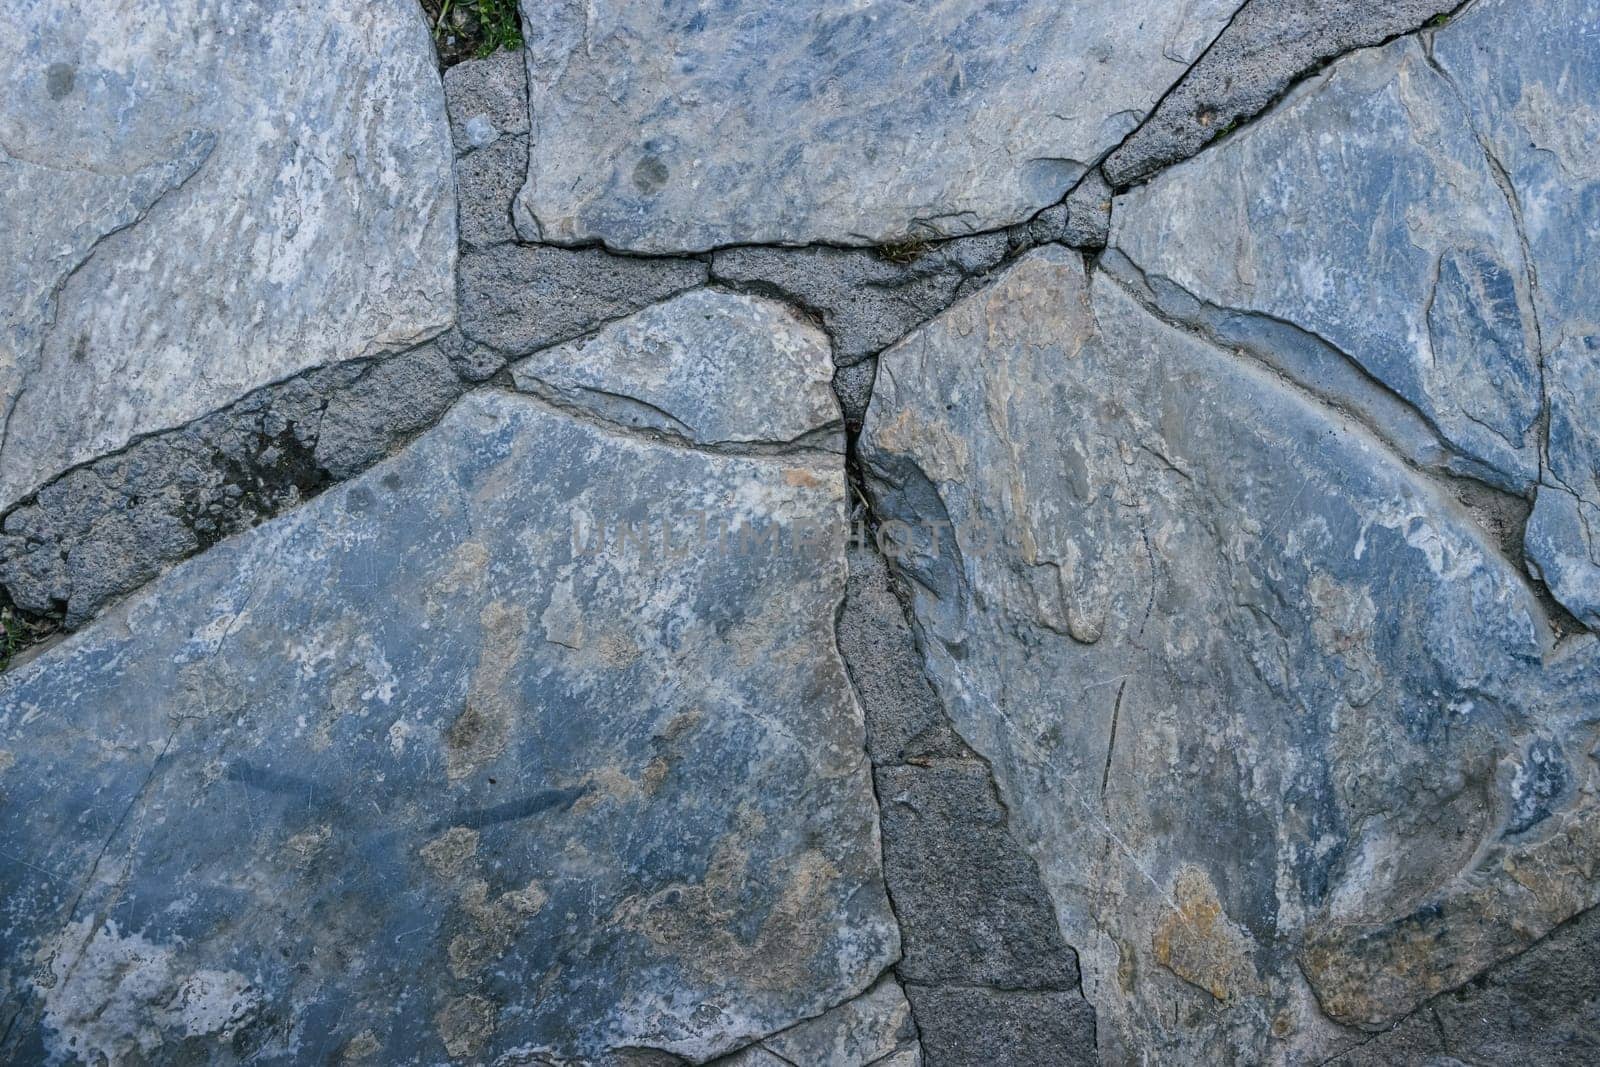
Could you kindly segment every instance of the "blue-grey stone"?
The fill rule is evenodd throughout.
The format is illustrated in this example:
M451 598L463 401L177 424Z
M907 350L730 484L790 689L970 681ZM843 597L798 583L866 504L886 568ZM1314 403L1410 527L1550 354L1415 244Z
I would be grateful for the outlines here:
M187 0L110 8L77 0L14 0L0 9L0 93L8 100L0 121L0 319L0 509L66 468L122 447L143 434L187 423L257 388L317 365L405 348L443 329L452 321L456 218L445 107L426 28L414 0L335 0L264 5L250 0Z
M1433 47L1434 61L1468 106L1471 123L1518 209L1519 232L1534 269L1533 297L1544 347L1544 380L1550 420L1546 460L1527 537L1530 562L1543 576L1556 598L1591 629L1600 629L1600 421L1600 262L1593 252L1600 237L1600 103L1600 4L1590 0L1561 0L1535 8L1496 0L1477 4L1437 34Z
M524 6L532 124L529 181L517 203L523 238L652 252L698 251L745 242L875 244L911 236L957 235L1017 223L1061 199L1082 174L1129 132L1224 27L1235 6L1225 0L1082 2L943 0L910 4L895 0L664 4L631 0L604 5L564 1Z
M1600 266L1590 252L1600 233L1600 76L1600 3L1574 0L1536 6L1497 0L1472 5L1441 28L1345 59L1299 88L1258 122L1118 200L1113 244L1142 270L1214 305L1292 323L1325 341L1418 411L1451 452L1448 469L1537 500L1526 538L1529 562L1563 606L1592 629L1600 615L1600 546L1593 533L1600 506L1600 434L1590 414L1600 402L1600 346L1594 309L1600 302Z
M1593 739L1600 724L1600 641L1582 634L1559 641L1527 579L1441 489L1358 423L1311 398L1263 365L1165 324L1104 271L1089 278L1077 255L1056 247L1030 253L997 280L884 353L859 449L878 517L897 528L927 669L962 738L990 762L1015 831L1036 856L1098 1020L1101 1056L1184 1062L1321 1061L1527 946L1600 898L1591 873L1600 856Z
M324 1060L620 1062L624 1050L657 1050L701 1061L813 1017L869 988L899 951L885 893L860 714L835 647L834 614L844 590L841 459L815 450L768 456L717 455L618 432L493 388L469 395L408 449L303 506L185 563L84 631L0 677L0 888L7 1061L320 1063ZM668 524L673 542L615 539L617 522ZM782 529L781 542L740 537L739 528Z

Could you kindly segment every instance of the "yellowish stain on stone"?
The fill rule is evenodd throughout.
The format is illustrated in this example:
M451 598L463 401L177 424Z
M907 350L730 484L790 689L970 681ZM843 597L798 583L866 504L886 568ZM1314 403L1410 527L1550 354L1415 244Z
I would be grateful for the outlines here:
M1215 888L1205 870L1186 864L1175 879L1172 894L1179 910L1168 913L1158 927L1152 944L1157 962L1187 982L1210 993L1219 1003L1230 1004L1261 991L1261 982L1250 959L1252 944L1247 934L1227 917Z

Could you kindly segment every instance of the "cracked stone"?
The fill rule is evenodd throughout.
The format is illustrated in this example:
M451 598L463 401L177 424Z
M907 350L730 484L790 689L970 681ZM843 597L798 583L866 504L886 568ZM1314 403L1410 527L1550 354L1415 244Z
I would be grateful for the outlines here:
M504 361L454 334L385 359L338 364L269 386L191 424L145 437L123 450L66 473L6 514L0 530L0 586L18 607L33 614L59 618L68 629L82 627L108 604L198 551L309 499L334 481L360 473L434 422L471 382L492 374Z
M706 264L691 259L649 259L611 255L599 249L573 250L537 246L499 245L463 252L460 267L460 329L468 338L512 355L526 355L544 347L573 338L707 281Z
M662 431L705 445L794 442L837 426L841 415L830 384L833 370L828 337L785 305L759 297L702 289L675 297L604 327L589 337L548 348L516 364L511 371L518 388L582 407L620 424ZM842 441L825 442L842 452Z
M833 339L839 364L848 367L878 352L951 304L968 280L998 265L1009 250L1004 234L992 234L935 245L903 262L895 262L876 251L815 247L803 249L741 248L719 252L713 257L711 271L716 280L770 291L819 312Z
M942 988L911 985L907 987L922 1033L925 1048L941 1050L937 1057L929 1051L929 1067L1036 1067L1042 1063L1065 1067L1086 1067L1101 1062L1095 1051L1094 1014L1082 997L1074 993L993 990L978 988Z
M1245 130L1118 199L1110 242L1145 273L1167 278L1210 305L1291 322L1332 346L1421 413L1472 471L1513 492L1527 493L1539 476L1540 351L1528 274L1515 219L1457 93L1430 63L1420 42L1405 37L1385 48L1357 53L1299 86L1283 103Z
M1112 183L1120 187L1146 180L1162 168L1195 155L1210 142L1266 109L1298 78L1330 60L1355 49L1381 44L1391 37L1416 30L1459 5L1459 0L1388 0L1378 5L1365 0L1249 0L1154 112L1105 161L1104 168Z
M7 1063L61 1058L298 1060L307 1048L360 1052L389 1064L538 1051L549 1058L648 1062L647 1050L702 1062L818 1015L868 989L900 953L884 889L860 716L834 646L833 617L845 586L841 538L794 550L734 552L718 541L678 538L676 556L571 542L574 515L638 522L696 505L746 525L842 522L845 481L838 457L711 455L618 432L553 411L537 399L492 389L472 393L404 451L289 514L212 547L74 636L0 677L0 849L24 860L0 866L12 945L33 964L5 970L6 1003L23 1012L0 1051Z
M527 21L530 103L539 141L518 206L518 227L525 239L650 252L702 251L733 244L882 244L911 237L955 236L1017 223L1061 199L1082 173L1129 132L1224 26L1234 7L1223 1L1056 4L1027 0L998 11L974 0L911 5L881 0L854 6L807 1L776 6L747 0L706 11L630 1L600 10L571 1L552 5Z
M899 984L887 976L865 994L833 1009L821 1016L766 1039L762 1044L788 1064L825 1064L831 1067L869 1067L901 1052L909 1054L908 1064L919 1063L916 1033L909 1004Z
M525 59L520 51L500 50L484 58L470 60L453 65L444 72L443 79L446 107L456 150L463 153L487 147L503 137L528 134L529 129ZM526 158L518 162L525 170Z
M412 346L451 323L456 229L449 134L426 28L410 0L281 5L175 0L155 19L138 6L109 10L56 0L23 0L0 13L0 30L13 45L0 63L0 83L10 104L0 122L0 162L10 194L0 208L0 413L0 509L9 506L61 470L124 446L141 434L190 421L256 388L313 366Z
M1600 640L1575 634L1558 645L1527 580L1441 491L1364 430L1263 367L1154 318L1103 271L1089 278L1075 253L1040 249L884 354L859 453L881 521L952 523L937 556L916 540L896 563L908 580L926 668L958 732L991 766L1014 833L1038 860L1066 941L1077 950L1103 1056L1195 1060L1327 1059L1529 945L1598 899L1588 872L1600 855L1592 736L1600 717ZM926 1044L929 1033L915 985L908 989ZM888 845L893 793L881 785Z

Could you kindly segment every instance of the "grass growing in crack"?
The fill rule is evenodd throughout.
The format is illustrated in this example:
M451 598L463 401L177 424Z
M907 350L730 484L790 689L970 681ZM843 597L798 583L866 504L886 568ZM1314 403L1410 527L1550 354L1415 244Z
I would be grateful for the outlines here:
M36 640L35 635L10 608L2 608L0 612L0 672L6 671L16 655Z
M935 244L923 238L912 237L884 244L878 248L878 254L888 262L901 266L908 265L933 250Z
M484 57L498 50L521 47L522 41L520 23L516 0L421 0L421 5L428 19L441 63L448 67L466 59Z
M1435 29L1440 28L1448 24L1452 17L1447 13L1442 13L1435 16L1429 21L1428 26Z

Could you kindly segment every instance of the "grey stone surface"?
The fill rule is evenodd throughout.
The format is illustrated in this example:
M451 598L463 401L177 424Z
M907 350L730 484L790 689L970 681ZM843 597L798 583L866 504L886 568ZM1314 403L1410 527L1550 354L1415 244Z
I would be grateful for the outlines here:
M881 808L885 871L904 936L904 954L897 971L907 983L998 986L1004 988L1077 990L1077 963L1064 941L1033 861L1014 839L986 767L976 760L939 761L923 758L918 765L882 766L874 771Z
M1108 240L1113 200L1113 193L1101 170L1097 168L1085 176L1069 195L1065 204L1068 215L1064 231L1058 239L1071 246L1084 249L1104 248Z
M525 355L543 347L565 341L705 282L708 272L705 263L688 259L655 259L615 256L597 249L573 250L538 246L500 245L463 252L459 270L460 329L471 339L513 355Z
M461 244L468 249L515 241L517 237L512 221L512 203L524 177L528 145L526 134L498 138L483 148L469 153L456 162L456 175Z
M1249 0L1154 112L1104 161L1105 174L1119 187L1146 180L1162 168L1196 154L1210 142L1266 109L1297 79L1337 56L1416 30L1459 6L1459 0L1288 0Z
M833 645L833 616L845 584L841 543L743 554L706 539L667 559L609 543L592 551L568 539L574 516L630 522L697 503L739 524L838 522L845 485L837 458L717 456L619 433L552 411L535 399L490 389L473 394L403 452L292 513L213 547L71 639L0 678L0 840L4 849L6 1060L111 1062L372 1060L392 1064L586 1057L616 1063L708 1059L817 1015L867 989L899 952L885 894L859 713Z
M487 147L502 137L527 134L529 130L527 95L526 60L519 50L500 50L486 57L465 61L449 67L442 75L448 117L456 150L462 153Z
M1527 540L1530 561L1563 605L1592 628L1600 601L1600 548L1592 536L1600 501L1595 471L1600 438L1587 414L1599 395L1593 308L1600 297L1600 271L1586 251L1600 182L1594 151L1600 116L1592 104L1600 72L1587 30L1600 25L1600 8L1588 0L1567 0L1547 10L1506 3L1476 3L1441 29L1343 60L1301 88L1255 126L1121 199L1113 243L1148 275L1168 280L1206 303L1291 322L1335 347L1417 411L1387 423L1420 422L1443 438L1454 470L1539 499ZM1538 430L1548 413L1548 444L1541 450Z
M1600 629L1600 424L1593 415L1600 405L1600 271L1592 251L1600 205L1600 54L1592 45L1600 29L1600 5L1588 0L1562 0L1536 10L1501 1L1474 5L1433 38L1434 61L1468 107L1473 127L1517 208L1518 233L1532 261L1549 420L1546 460L1528 538L1530 562L1544 577L1556 598L1591 629Z
M1094 1013L1080 995L1057 992L1007 991L976 988L931 988L912 985L907 987L923 1036L928 1067L1036 1067L1045 1063L1059 1067L1085 1067L1100 1062L1095 1051Z
M868 546L849 550L847 594L837 627L840 648L865 716L868 752L875 766L893 766L917 760L971 757L970 749L952 732L942 707L924 673L901 602L890 588L885 559ZM989 798L979 794L979 803L987 809Z
M450 324L456 228L449 133L425 26L411 0L343 0L263 6L238 0L174 0L154 16L144 7L23 0L0 11L0 33L11 43L0 62L0 85L9 104L0 118L0 182L8 190L0 214L0 508L7 507L55 474L157 429L184 424L256 388L313 366L410 346Z
M543 350L512 366L516 386L563 404L575 405L627 426L663 432L700 445L797 442L809 438L842 452L842 435L824 433L839 428L841 415L831 387L832 368L828 336L785 305L763 298L702 288L667 300L607 326L588 337Z
M900 985L891 977L885 977L868 992L829 1011L821 1016L766 1039L763 1044L788 1064L825 1064L829 1067L869 1067L897 1054L908 1053L913 1064L920 1055L910 1006Z
M1287 100L1246 130L1118 199L1110 243L1146 272L1166 278L1211 305L1286 320L1328 343L1413 407L1461 458L1458 465L1515 492L1527 493L1539 477L1540 347L1529 276L1515 217L1456 92L1431 66L1420 42L1408 37L1382 49L1356 53L1296 89Z
M1442 995L1399 1026L1335 1061L1337 1067L1415 1067L1450 1058L1462 1063L1526 1064L1530 1067L1547 1067L1594 1062L1600 1055L1600 1036L1595 1027L1600 1014L1600 913L1591 909L1558 929L1522 955L1498 967L1460 989Z
M265 388L191 424L140 439L126 449L69 471L5 514L0 526L0 586L13 604L32 615L56 618L70 629L82 626L106 605L198 551L308 499L334 481L366 469L437 418L465 387L462 379L482 375L482 354L454 334L404 353L374 361L355 361L317 370Z
M1080 175L1129 131L1223 27L1234 6L1222 0L1050 3L1028 0L997 7L974 0L911 4L880 0L858 5L815 0L780 5L744 0L705 10L631 1L599 8L574 1L543 6L527 17L530 102L534 131L528 183L518 202L518 228L525 238L563 244L599 241L612 248L651 252L701 251L730 244L880 244L913 236L951 236L1017 223L1060 199Z
M843 366L836 366L832 384L847 427L853 430L859 429L869 403L876 367L876 358L869 357L861 361Z
M1103 272L1090 285L1078 256L1053 248L1032 252L999 279L885 353L859 452L880 519L953 523L936 558L925 544L903 558L927 668L958 732L992 767L1015 834L1038 859L1067 943L1076 948L1106 1059L1297 1061L1330 1057L1512 955L1596 901L1593 739L1600 724L1600 642L1581 634L1558 644L1526 579L1446 495L1362 428L1259 365L1155 319ZM915 988L909 989L926 1047L934 1047ZM892 846L889 794L881 785L887 845Z
M821 246L802 249L740 248L718 252L712 259L711 273L716 280L768 291L818 311L835 342L837 361L846 367L875 354L950 304L967 283L1000 264L1010 247L1006 234L991 234L923 247L910 246L891 260L882 251L841 249Z

